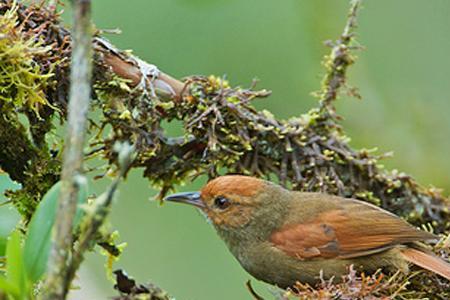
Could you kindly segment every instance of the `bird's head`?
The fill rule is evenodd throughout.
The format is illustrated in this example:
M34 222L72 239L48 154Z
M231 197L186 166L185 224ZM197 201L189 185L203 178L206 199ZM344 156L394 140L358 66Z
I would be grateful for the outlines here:
M216 228L220 230L237 230L245 227L250 224L253 220L258 220L261 224L263 219L271 215L280 207L280 199L286 197L279 197L278 193L287 191L276 185L264 180L248 176L236 175L226 175L214 179L209 182L198 192L188 192L171 195L165 198L166 201L170 201L184 203L192 205L203 211L211 221Z

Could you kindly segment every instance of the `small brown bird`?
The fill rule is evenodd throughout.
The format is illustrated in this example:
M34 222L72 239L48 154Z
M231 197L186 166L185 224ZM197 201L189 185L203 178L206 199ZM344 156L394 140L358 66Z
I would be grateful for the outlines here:
M408 262L436 273L450 280L450 265L422 247L418 242L437 239L435 235L419 230L393 214L375 206L358 200L344 198L326 194L289 191L276 184L252 177L236 175L229 175L216 178L210 182L198 192L181 193L169 196L164 200L192 204L204 212L212 222L218 233L245 270L258 279L283 288L293 286L296 281L312 284L316 283L322 270L324 278L339 278L348 273L348 266L353 265L357 270L372 273L379 269L390 272L400 270L408 272Z

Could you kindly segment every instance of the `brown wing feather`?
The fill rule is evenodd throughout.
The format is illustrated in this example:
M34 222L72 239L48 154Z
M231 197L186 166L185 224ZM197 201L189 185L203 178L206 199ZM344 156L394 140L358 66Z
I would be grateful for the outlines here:
M310 218L306 221L289 224L272 233L271 240L274 246L291 256L306 259L316 257L330 258L334 257L345 258L362 256L382 251L399 244L435 239L434 235L417 229L396 216L375 206L356 200L339 198L339 205L329 205L333 208L318 213L316 217Z

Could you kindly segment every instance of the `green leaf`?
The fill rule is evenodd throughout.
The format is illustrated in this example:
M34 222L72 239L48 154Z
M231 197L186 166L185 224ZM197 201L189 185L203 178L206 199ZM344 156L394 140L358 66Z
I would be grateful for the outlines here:
M7 245L6 256L7 260L6 267L6 275L11 286L19 290L19 294L23 296L20 298L25 298L24 295L27 295L28 291L25 271L21 245L21 239L20 232L16 230L11 234Z
M14 229L20 218L20 217L16 210L9 206L5 205L0 205L0 256L4 256L5 254L8 237Z
M51 232L55 219L57 202L61 184L59 181L46 193L37 208L30 222L24 249L25 261L25 265L29 278L32 282L36 282L42 275L45 272L51 244Z
M18 288L9 282L4 276L0 276L0 291L12 296L15 298L19 298L19 292Z
M25 243L24 253L25 257L25 267L26 267L29 280L34 283L38 281L45 272L47 267L47 263L50 251L52 239L52 229L55 222L58 202L61 186L61 182L57 182L44 196L37 208L29 224L27 237ZM88 194L88 188L87 183L84 177L79 177L83 179L78 180L79 185L78 202L77 211L74 220L74 228L76 228L79 224L83 215L83 210L81 207L82 204L86 203Z
M7 239L1 236L0 237L0 257L5 255L7 240Z
M14 229L20 218L19 214L12 205L4 203L9 200L4 196L5 190L17 190L21 186L14 182L6 175L0 174L0 257L5 255L7 240L10 234Z

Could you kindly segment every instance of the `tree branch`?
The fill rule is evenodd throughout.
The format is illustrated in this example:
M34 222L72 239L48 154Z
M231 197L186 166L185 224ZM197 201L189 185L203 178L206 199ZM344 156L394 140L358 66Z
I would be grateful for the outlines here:
M134 88L139 87L145 91L147 84L152 83L154 86L155 91L158 96L165 99L180 100L185 86L182 82L162 72L154 65L148 63L132 55L127 54L121 51L108 42L107 40L98 37L94 39L94 48L101 59L103 67L107 68L118 76L127 80L129 85Z
M324 64L327 71L322 81L322 90L317 95L319 99L321 111L327 111L331 116L335 116L335 109L331 102L337 99L340 88L346 84L346 72L348 67L354 63L354 58L352 55L350 50L356 47L351 45L354 39L354 31L357 26L357 17L361 4L361 0L352 0L345 27L339 39L335 42L329 44L332 48L330 55L326 56Z
M55 222L52 248L48 266L48 272L43 299L64 299L68 291L68 286L65 282L67 270L66 266L73 240L72 232L73 220L76 212L78 188L77 177L81 175L84 157L83 152L88 110L91 96L92 58L92 28L90 16L91 5L90 0L74 0L74 7L73 46L71 68L71 79L66 140L61 179L62 183L56 222Z

